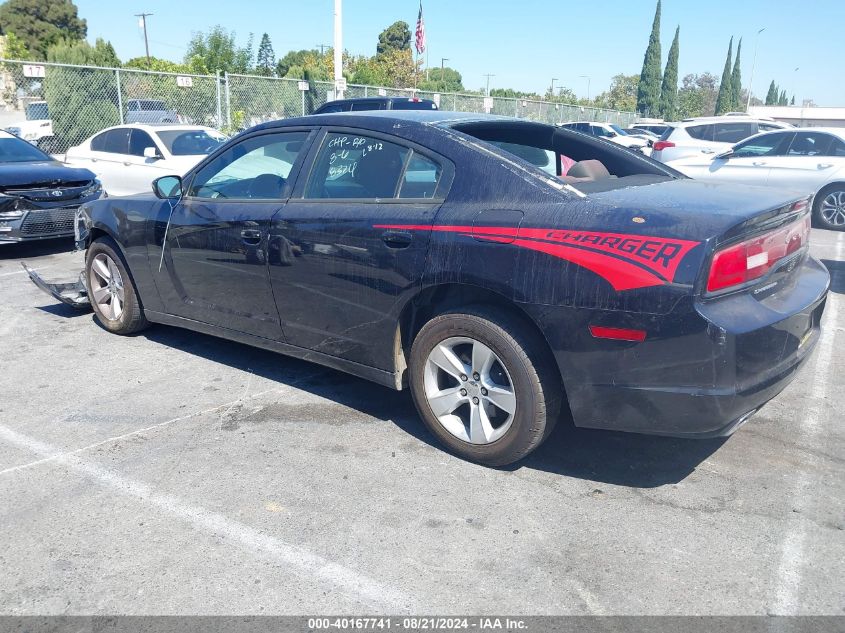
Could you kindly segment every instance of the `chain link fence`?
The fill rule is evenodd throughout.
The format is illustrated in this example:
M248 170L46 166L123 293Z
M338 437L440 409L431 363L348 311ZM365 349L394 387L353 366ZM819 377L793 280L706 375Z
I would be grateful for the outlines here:
M252 75L219 74L212 76L177 74L129 69L80 66L0 59L0 129L7 129L53 153L61 153L106 127L126 123L189 123L213 127L232 133L266 121L309 114L335 96L333 82L311 82ZM454 93L439 93L367 86L348 85L344 98L384 96L416 97L434 100L442 110L497 114L553 124L576 120L603 121L628 126L637 118L636 113L577 106L538 100L506 98Z

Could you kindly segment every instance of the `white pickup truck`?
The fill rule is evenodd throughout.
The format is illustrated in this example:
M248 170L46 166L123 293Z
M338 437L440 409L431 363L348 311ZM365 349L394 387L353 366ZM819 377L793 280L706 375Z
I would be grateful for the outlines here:
M8 123L4 122L3 129L17 136L38 146L49 145L50 140L54 139L53 124L49 114L48 106L46 101L34 101L25 106L24 119L12 119Z

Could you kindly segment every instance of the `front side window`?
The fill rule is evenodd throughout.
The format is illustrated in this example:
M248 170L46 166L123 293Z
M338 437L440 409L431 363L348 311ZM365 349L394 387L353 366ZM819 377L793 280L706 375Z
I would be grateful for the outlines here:
M787 156L816 156L829 155L830 147L834 138L826 133L816 132L797 132L787 152Z
M226 137L216 132L201 129L187 130L164 130L156 132L159 138L170 154L175 156L198 155L208 155L226 141Z
M148 133L143 130L137 129L132 129L129 141L129 145L128 154L136 156L144 156L144 150L149 147L156 149L157 148L153 140Z
M835 138L829 149L828 154L829 156L845 157L845 141Z
M732 152L732 157L738 158L783 155L792 134L790 131L786 133L772 133L750 139L737 145Z
M275 200L287 196L289 188L287 178L305 144L308 132L284 132L251 137L231 147L200 170L194 178L189 191L190 196L202 198Z
M405 166L412 150L396 144L367 136L343 133L329 133L325 137L306 189L305 197L315 199L336 198L367 199L395 198Z

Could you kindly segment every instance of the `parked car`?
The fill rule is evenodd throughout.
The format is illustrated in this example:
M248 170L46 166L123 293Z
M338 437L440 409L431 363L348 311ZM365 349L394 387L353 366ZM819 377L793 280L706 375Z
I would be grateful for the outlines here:
M438 110L437 104L433 101L427 99L400 97L367 97L365 98L355 98L330 101L316 109L314 114L321 114L354 111L387 110Z
M658 137L664 134L672 125L661 121L650 120L634 123L631 127L638 130L642 130L650 132L658 136Z
M187 123L187 121L173 110L168 109L164 101L153 99L131 99L127 101L126 107L125 122L130 123L158 124L163 123Z
M99 182L90 170L71 168L63 165L33 145L5 131L0 131L0 244L68 236L73 234L75 215L80 204L98 199L103 193Z
M630 136L641 137L650 141L659 140L660 135L643 128L630 127L622 129Z
M653 145L652 158L666 163L697 154L714 155L725 151L735 144L760 132L782 129L792 129L791 125L768 119L753 119L747 116L720 116L695 118L672 124Z
M818 226L835 230L845 230L845 128L813 128L807 129L783 130L759 134L738 144L726 151L712 156L699 154L667 163L672 167L693 178L701 180L716 180L783 188L814 195L813 217Z
M571 122L560 125L561 127L608 140L628 148L640 150L647 148L647 140L639 137L631 136L620 127L614 124L595 122Z
M498 466L523 458L547 437L564 408L578 426L692 437L728 435L789 383L816 344L829 282L828 271L808 253L808 199L769 188L722 186L692 180L657 162L602 140L537 122L452 112L374 112L310 116L262 124L229 141L183 176L159 177L151 194L84 204L79 216L78 245L85 248L88 295L63 296L69 302L90 300L102 326L118 335L136 332L153 322L188 328L317 362L398 389L409 387L422 419L435 437L458 456ZM507 143L576 159L567 176L551 175L496 144Z
M49 152L55 143L52 119L50 117L47 101L34 101L26 104L24 111L24 119L12 121L4 127L6 131Z
M225 141L226 137L212 128L197 126L168 125L162 126L140 125L135 124L112 127L98 133L77 146L69 148L65 156L65 162L70 165L88 168L96 174L109 194L120 196L150 191L151 182L159 176L171 173L183 174Z

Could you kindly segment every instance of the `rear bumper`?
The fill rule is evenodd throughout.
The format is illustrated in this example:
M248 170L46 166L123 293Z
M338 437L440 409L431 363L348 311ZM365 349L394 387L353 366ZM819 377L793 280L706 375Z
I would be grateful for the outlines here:
M790 287L761 301L746 293L707 302L682 301L672 313L640 324L649 337L642 343L579 338L571 342L570 348L555 352L576 426L693 438L728 436L789 384L813 352L820 336L820 328L830 277L822 264L808 256Z

